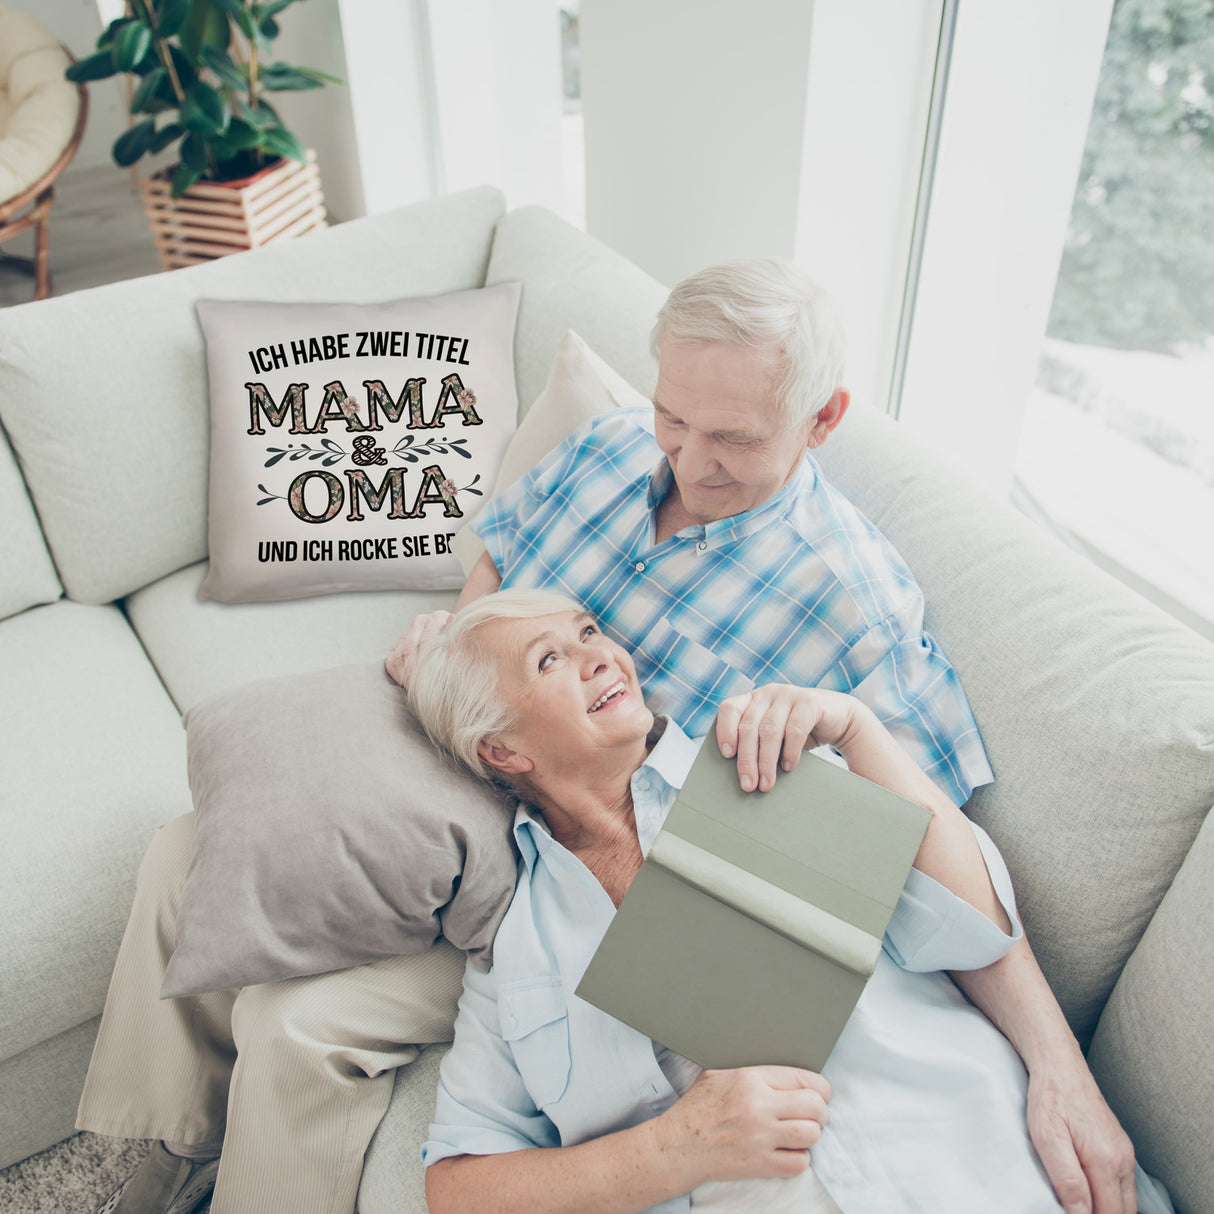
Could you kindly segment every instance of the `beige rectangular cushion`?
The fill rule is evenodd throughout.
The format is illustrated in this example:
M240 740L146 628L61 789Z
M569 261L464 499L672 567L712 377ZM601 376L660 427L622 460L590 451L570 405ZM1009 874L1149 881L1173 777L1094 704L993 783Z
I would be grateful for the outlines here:
M482 286L495 224L505 207L500 192L483 187L192 268L102 287L0 311L0 416L19 458L65 589L77 601L102 604L207 556L208 409L204 344L193 309L197 298L299 301L373 302Z

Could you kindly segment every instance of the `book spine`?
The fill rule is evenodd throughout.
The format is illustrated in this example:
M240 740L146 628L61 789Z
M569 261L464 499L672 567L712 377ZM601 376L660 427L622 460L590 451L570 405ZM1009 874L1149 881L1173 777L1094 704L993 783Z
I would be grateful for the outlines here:
M738 866L664 829L656 838L647 857L679 879L754 920L861 977L868 978L873 972L882 944L878 938Z

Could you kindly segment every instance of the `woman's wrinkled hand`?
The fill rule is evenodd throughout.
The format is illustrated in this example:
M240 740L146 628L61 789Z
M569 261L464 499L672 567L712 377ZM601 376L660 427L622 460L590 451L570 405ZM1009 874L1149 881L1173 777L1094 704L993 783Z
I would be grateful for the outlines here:
M450 611L438 610L433 612L417 616L395 643L385 661L385 666L388 673L398 684L407 689L411 680L420 648L428 641L442 632L453 617Z
M778 768L790 772L797 764L803 751L817 746L843 744L855 726L858 714L867 710L853 697L842 693L777 684L770 684L725 700L718 711L716 734L721 753L728 758L736 756L740 783L744 791L769 791L774 785Z
M693 1183L768 1177L790 1177L804 1172L809 1165L809 1150L820 1140L831 1092L829 1083L815 1072L784 1066L759 1066L703 1072L683 1097L660 1116L655 1125L660 1150L672 1156Z

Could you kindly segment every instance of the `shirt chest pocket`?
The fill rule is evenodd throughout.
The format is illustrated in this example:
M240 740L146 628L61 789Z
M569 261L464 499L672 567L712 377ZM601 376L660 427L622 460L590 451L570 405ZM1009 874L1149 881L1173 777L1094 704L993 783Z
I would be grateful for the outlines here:
M637 653L639 677L646 690L646 702L655 712L668 712L691 734L705 733L707 728L698 713L707 713L709 725L717 705L726 698L752 690L755 682L742 671L734 667L692 636L674 626L669 618L661 618L655 622L643 639ZM687 705L700 705L699 712L692 715L690 723L684 719ZM680 621L684 627L694 623L693 619Z
M499 991L499 1007L502 1036L510 1047L523 1082L538 1108L544 1109L560 1100L568 1087L571 1066L568 1010L559 977L512 984Z

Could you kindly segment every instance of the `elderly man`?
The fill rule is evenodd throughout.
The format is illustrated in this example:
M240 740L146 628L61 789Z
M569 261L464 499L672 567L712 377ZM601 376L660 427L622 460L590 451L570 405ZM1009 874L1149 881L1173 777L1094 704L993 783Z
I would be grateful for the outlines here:
M818 286L783 263L761 260L712 267L676 285L658 317L651 344L660 366L652 411L619 411L591 421L485 509L473 526L488 547L461 592L459 606L500 586L556 587L594 613L608 634L632 650L649 704L692 734L703 733L724 698L772 681L850 692L865 704L958 806L992 776L955 671L922 626L923 596L904 562L871 523L825 482L810 452L823 444L847 412L841 328L829 301ZM995 965L957 977L960 985L1013 1042L1029 1069L1029 1131L1066 1210L1128 1211L1133 1148L1105 1103L1024 938ZM388 659L390 673L407 685L414 647L450 617L440 613L414 621Z

